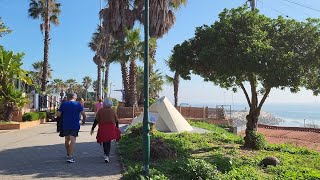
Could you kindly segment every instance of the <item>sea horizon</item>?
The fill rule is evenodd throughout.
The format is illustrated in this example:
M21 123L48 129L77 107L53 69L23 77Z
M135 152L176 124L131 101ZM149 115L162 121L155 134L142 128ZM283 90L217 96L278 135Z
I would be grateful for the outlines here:
M316 125L320 126L320 103L295 103L297 104L291 103L267 103L263 105L262 110L264 112L271 113L275 118L279 118L284 121L279 123L279 126L303 127L305 126ZM248 105L244 103L234 103L233 106L230 104L226 104L227 109L231 108L227 106L231 106L232 111L240 111L249 110ZM209 107L213 108L216 107L221 103L215 104L211 104L193 103L195 104L190 104L191 106L196 107Z

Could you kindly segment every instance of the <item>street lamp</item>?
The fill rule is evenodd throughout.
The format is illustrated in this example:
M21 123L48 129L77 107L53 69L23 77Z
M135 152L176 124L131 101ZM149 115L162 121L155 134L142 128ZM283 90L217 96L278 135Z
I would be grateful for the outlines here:
M143 169L146 176L150 175L149 174L150 151L150 136L149 131L150 133L149 118L149 111L148 113L149 107L149 0L145 0L144 23L144 30L145 34L144 38L145 42L144 55L144 106L143 127L143 153L144 165Z
M104 96L104 78L105 66L103 65L102 64L100 68L102 72L102 77L100 79L100 94L101 92L100 96L103 100Z

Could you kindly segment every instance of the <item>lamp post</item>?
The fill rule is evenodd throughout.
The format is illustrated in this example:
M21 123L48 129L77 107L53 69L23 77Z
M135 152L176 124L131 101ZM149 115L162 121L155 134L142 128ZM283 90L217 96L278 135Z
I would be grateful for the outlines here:
M149 174L150 151L150 133L149 135L150 130L149 121L149 114L148 110L149 108L149 0L145 0L144 23L144 32L145 34L144 39L145 43L144 54L144 106L143 127L143 153L144 165L143 169L146 176L150 175Z
M104 88L105 90L104 85L104 80L105 66L103 64L101 65L102 77L100 79L100 94L101 92L100 96L103 100L104 97Z

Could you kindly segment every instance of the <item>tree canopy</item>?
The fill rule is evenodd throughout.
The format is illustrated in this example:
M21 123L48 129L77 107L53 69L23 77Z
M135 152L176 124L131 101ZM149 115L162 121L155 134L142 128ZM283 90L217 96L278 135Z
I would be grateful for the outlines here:
M202 76L206 81L210 81L223 88L232 88L235 92L239 87L244 93L250 108L246 134L256 130L258 118L262 106L269 94L272 88L290 88L291 92L297 92L303 87L313 90L315 94L319 94L319 83L320 79L318 73L320 54L320 21L317 19L308 19L304 22L300 22L292 19L285 19L281 16L275 19L272 19L260 14L258 10L250 11L248 7L244 6L236 9L226 10L219 14L219 20L210 26L206 25L196 28L195 37L175 46L173 52L173 61L171 65L185 79L190 79L190 74L193 73ZM260 101L257 99L259 94L263 95ZM245 83L249 83L249 90L246 89ZM308 80L312 77L312 81Z

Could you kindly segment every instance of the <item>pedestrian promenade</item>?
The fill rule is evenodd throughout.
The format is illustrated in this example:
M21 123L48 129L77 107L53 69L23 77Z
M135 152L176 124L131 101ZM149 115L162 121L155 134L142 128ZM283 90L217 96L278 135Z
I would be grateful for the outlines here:
M36 127L25 129L0 133L0 179L7 180L24 179L22 180L33 179L58 179L62 178L67 179L85 179L89 180L106 179L120 179L122 170L118 155L116 153L115 143L113 141L110 156L110 163L105 163L103 157L103 151L99 144L96 142L95 135L91 136L90 131L93 120L93 112L87 112L88 119L86 125L82 126L81 127L77 140L75 153L74 157L76 162L72 164L66 163L66 151L64 145L64 138L59 137L56 131L56 123L48 123L40 125Z

